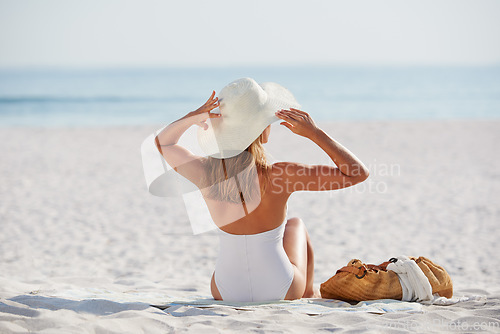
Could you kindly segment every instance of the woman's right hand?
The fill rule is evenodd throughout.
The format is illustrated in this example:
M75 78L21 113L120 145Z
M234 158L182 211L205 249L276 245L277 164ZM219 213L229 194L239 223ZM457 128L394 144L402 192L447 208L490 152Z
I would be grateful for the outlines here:
M221 114L211 113L212 110L220 106L220 102L218 101L218 97L215 97L215 91L213 91L209 99L200 107L195 111L189 113L186 117L190 117L192 119L193 123L201 127L205 130L208 129L208 125L205 121L209 118L216 118L221 117Z
M309 138L313 138L319 129L309 114L303 111L293 108L288 109L290 110L280 110L276 112L276 116L285 121L280 123L280 124L285 126L289 129L295 134Z

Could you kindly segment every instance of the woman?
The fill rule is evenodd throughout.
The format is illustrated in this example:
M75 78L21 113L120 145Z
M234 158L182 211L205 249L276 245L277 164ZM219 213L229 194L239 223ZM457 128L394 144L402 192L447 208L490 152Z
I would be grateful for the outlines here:
M287 200L294 191L320 191L344 188L364 181L369 175L368 169L349 151L321 130L307 113L296 108L298 104L288 90L274 83L257 84L253 79L244 78L235 81L223 88L217 98L214 91L206 103L199 108L167 126L156 138L156 145L167 162L180 174L196 185L201 192L220 236L220 249L211 283L211 291L214 299L230 301L259 301L308 297L320 297L319 291L313 289L314 254L306 227L300 218L286 218ZM304 164L291 162L279 162L268 165L262 145L268 141L270 133L270 124L277 120L295 134L309 139L327 153L337 167ZM208 157L196 156L178 144L180 136L194 124L198 125L198 141ZM218 107L220 113L213 112Z

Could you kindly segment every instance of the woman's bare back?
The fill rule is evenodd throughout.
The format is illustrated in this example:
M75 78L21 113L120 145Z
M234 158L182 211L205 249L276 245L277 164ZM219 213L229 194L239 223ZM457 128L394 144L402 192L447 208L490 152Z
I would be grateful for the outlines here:
M231 203L209 198L206 191L202 191L208 208L215 223L219 228L228 233L235 234L246 235L259 233L274 229L281 225L286 217L286 205L289 195L281 191L276 185L276 173L273 173L273 166L270 166L269 174L270 180L265 180L260 171L258 173L259 183L267 182L265 193L252 201L243 203Z

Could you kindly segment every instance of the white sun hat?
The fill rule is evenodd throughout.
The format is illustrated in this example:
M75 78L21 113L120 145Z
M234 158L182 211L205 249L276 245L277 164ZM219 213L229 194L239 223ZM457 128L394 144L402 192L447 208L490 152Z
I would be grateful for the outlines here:
M208 129L199 128L197 135L199 144L203 152L208 156L216 158L229 158L237 155L244 151L254 140L258 138L268 125L280 120L274 113L281 109L300 108L300 106L290 91L277 83L269 82L259 84L251 78L242 78L232 82L223 88L218 95L220 103L219 109L221 117L207 119Z

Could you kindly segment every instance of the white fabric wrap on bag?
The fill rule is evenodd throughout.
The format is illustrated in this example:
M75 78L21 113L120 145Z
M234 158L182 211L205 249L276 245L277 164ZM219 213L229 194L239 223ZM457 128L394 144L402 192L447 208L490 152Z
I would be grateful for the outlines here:
M430 284L428 279L415 261L412 260L405 256L398 256L396 262L391 263L387 266L387 270L392 270L397 274L402 288L403 295L402 300L405 301L418 301L416 302L431 300L433 299L431 283Z

